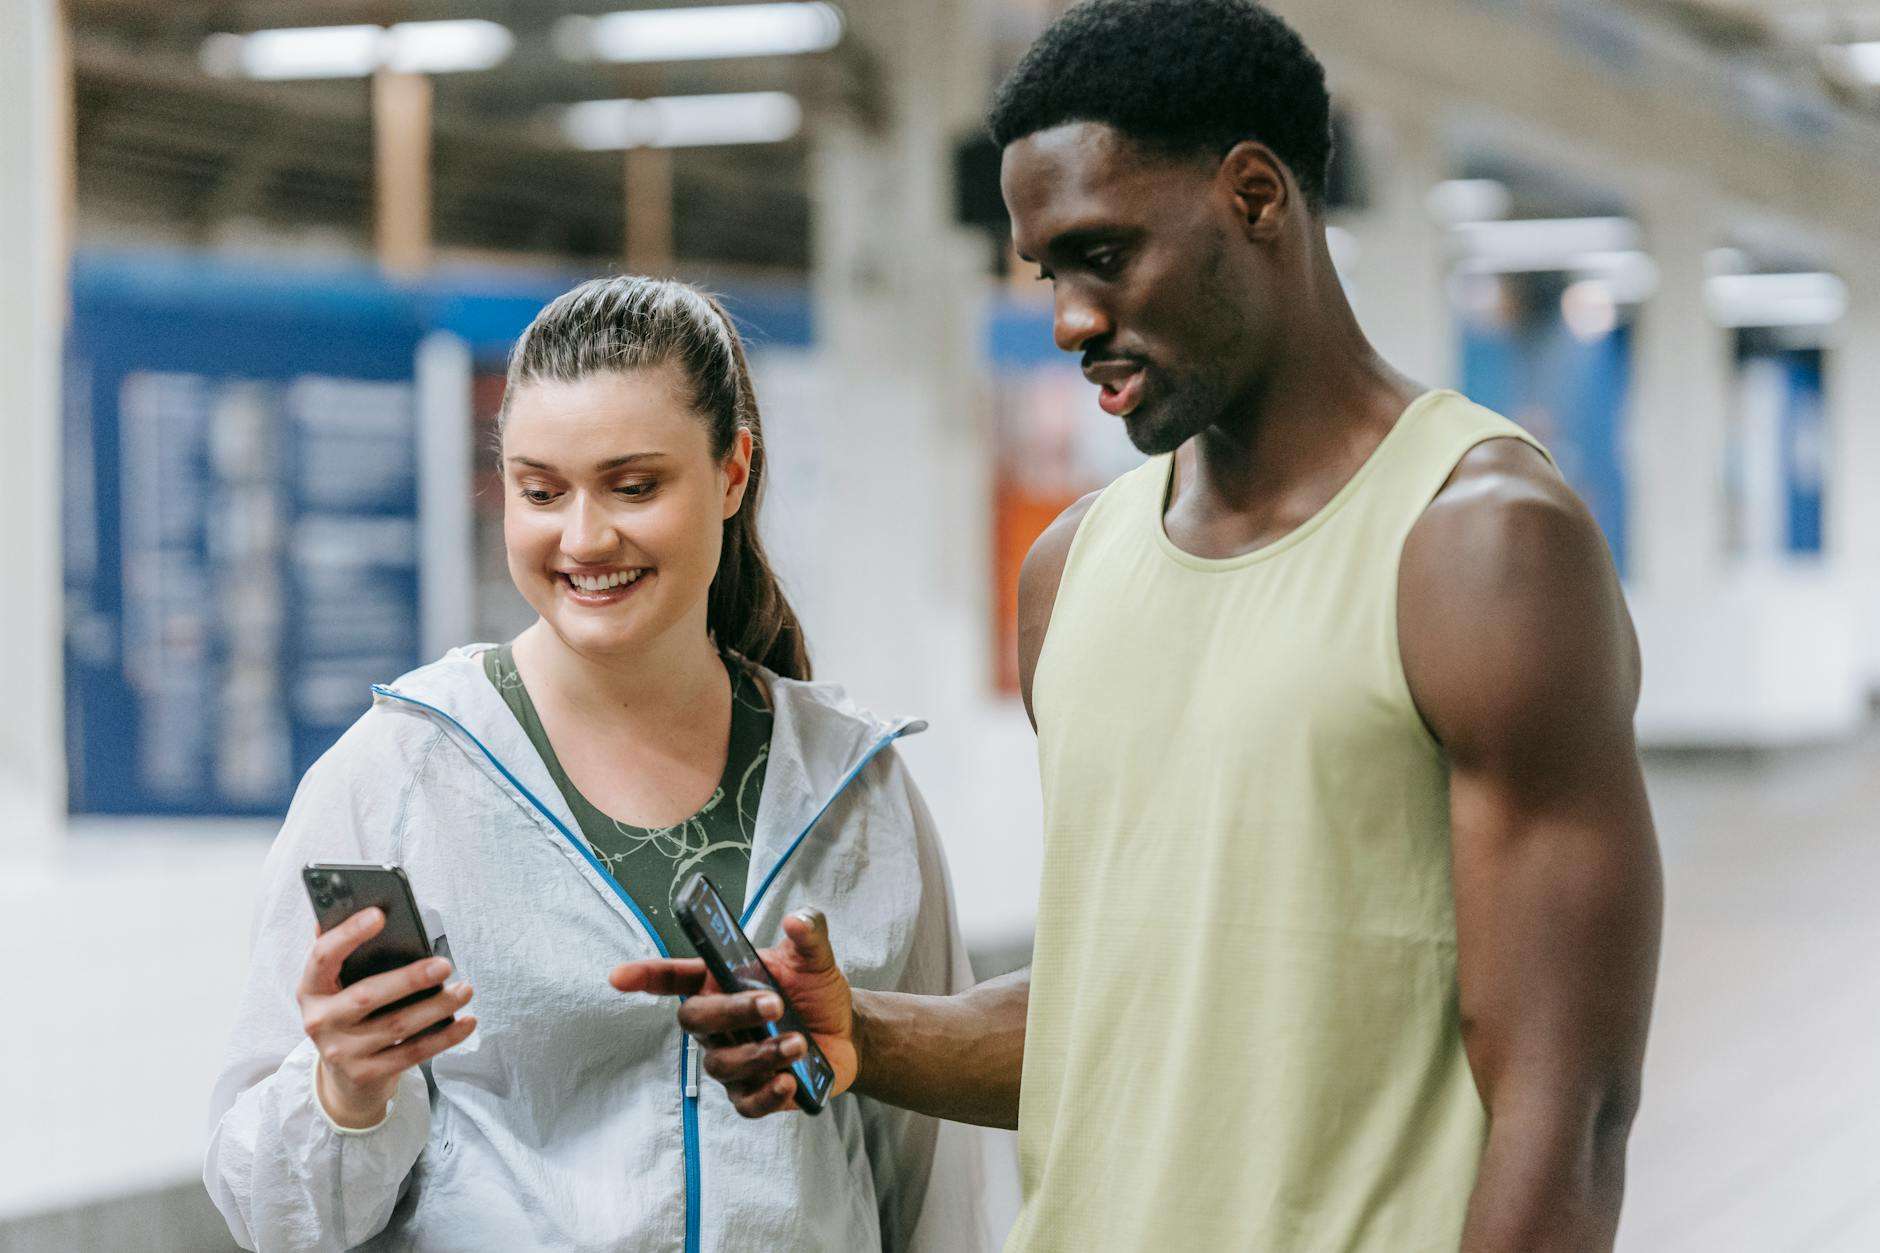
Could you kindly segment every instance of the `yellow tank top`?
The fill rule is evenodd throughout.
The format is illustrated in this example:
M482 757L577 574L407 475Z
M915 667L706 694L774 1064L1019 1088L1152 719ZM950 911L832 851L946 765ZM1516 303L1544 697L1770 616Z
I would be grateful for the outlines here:
M1530 440L1517 426L1451 392L1430 392L1413 403L1358 472L1314 518L1277 542L1235 559L1199 559L1176 548L1161 525L1173 459L1159 456L1113 483L1091 506L1073 541L1033 685L1045 810L1045 853L1023 1072L1019 1138L1025 1200L1007 1250L1454 1251L1485 1135L1485 1115L1460 1043L1446 766L1412 702L1399 658L1396 614L1399 553L1409 530L1469 448L1496 437Z

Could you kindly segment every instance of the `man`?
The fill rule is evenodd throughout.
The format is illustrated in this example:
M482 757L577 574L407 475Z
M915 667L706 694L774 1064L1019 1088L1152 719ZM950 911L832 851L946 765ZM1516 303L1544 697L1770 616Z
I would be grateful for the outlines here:
M1602 536L1547 458L1518 428L1451 393L1423 391L1379 360L1350 313L1328 252L1321 212L1330 133L1322 69L1290 28L1251 0L1091 0L1048 29L1001 90L991 116L1017 246L1054 284L1056 334L1151 461L1068 511L1035 545L1022 572L1022 689L1039 735L1047 843L1033 968L949 998L850 993L818 914L796 914L767 960L847 1087L943 1118L1019 1128L1024 1194L1011 1249L1512 1250L1607 1248L1614 1236L1655 973L1661 874L1631 728L1640 674L1635 642ZM798 1036L742 1045L730 1034L777 1015L775 997L716 995L695 962L619 968L619 988L691 995L678 1012L739 1109L753 1118L788 1108Z

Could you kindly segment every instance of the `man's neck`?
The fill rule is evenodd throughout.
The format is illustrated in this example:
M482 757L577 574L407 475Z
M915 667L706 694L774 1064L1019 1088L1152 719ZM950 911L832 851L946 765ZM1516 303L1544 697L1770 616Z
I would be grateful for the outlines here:
M1181 450L1168 510L1169 536L1199 556L1222 556L1252 550L1274 541L1312 517L1356 473L1422 388L1391 369L1365 339L1339 290L1309 305L1314 313L1291 323L1273 356L1277 364L1254 394L1245 397L1234 422L1210 427Z

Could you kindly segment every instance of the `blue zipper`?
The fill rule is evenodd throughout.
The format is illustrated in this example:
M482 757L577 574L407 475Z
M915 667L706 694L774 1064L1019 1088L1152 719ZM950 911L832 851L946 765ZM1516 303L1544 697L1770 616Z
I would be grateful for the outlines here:
M764 896L780 874L784 867L828 810L879 754L896 740L907 734L916 724L906 723L879 739L841 781L804 828L793 840L748 901L740 919L740 926L748 926Z
M662 957L672 956L639 906L597 859L583 841L575 837L565 826L479 739L450 714L430 704L375 684L373 693L426 710L448 722L476 746L504 778L541 812L632 912ZM682 1110L686 1202L685 1253L701 1253L699 1196L702 1190L697 1106L699 1097L688 1094L691 1038L682 1032L679 1073ZM747 925L762 899L790 859L834 803L885 748L909 732L915 724L907 723L878 740L848 773L787 848L748 903L739 924Z

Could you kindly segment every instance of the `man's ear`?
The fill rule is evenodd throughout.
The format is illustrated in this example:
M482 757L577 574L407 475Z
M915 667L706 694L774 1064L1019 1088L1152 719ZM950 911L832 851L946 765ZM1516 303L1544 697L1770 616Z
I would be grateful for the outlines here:
M727 520L737 514L749 484L754 442L750 428L740 428L721 466L726 482L722 517Z
M1290 173L1282 161L1265 145L1250 140L1237 143L1222 159L1219 175L1234 206L1236 219L1250 240L1264 242L1278 237L1296 192Z

